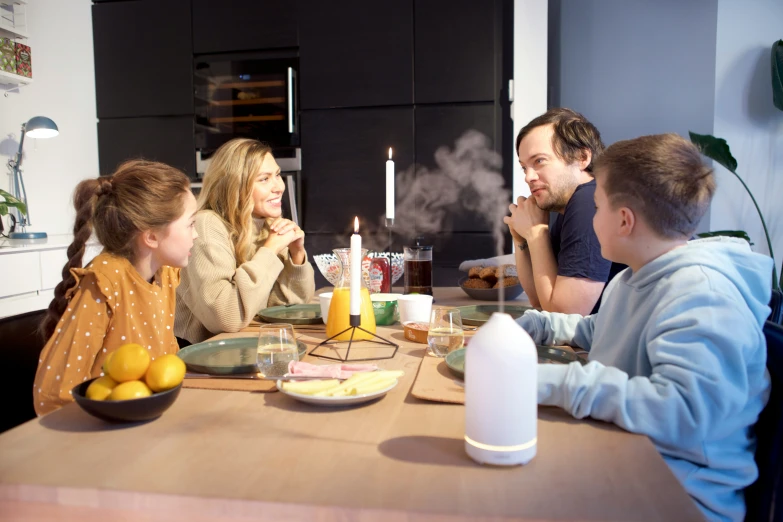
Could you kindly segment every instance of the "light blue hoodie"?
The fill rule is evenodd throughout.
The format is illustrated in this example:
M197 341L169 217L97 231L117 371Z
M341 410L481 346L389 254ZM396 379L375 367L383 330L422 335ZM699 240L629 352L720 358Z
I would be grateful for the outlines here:
M530 311L517 320L537 344L551 345L570 344L590 351L588 365L538 365L538 404L559 406L578 418L590 417L611 422L633 433L647 434L708 520L742 520L745 513L743 489L755 481L758 473L754 460L755 438L751 430L769 397L770 381L766 366L766 344L762 328L770 309L772 258L751 252L747 243L715 239L692 241L653 260L634 274L630 268L617 275L608 285L598 314L586 316Z

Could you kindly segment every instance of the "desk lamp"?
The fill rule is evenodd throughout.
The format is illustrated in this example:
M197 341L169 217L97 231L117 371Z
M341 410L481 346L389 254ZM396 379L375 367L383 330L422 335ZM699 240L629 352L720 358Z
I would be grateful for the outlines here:
M14 231L9 234L9 239L42 239L47 238L46 232L26 232L26 227L31 225L30 214L30 209L21 170L22 156L25 135L34 138L50 138L58 135L59 131L56 123L47 117L37 116L32 118L21 126L21 136L18 151L15 157L8 162L12 177L11 192L16 198L24 202L27 208L26 215L18 211L19 218L17 226L21 228L21 232Z

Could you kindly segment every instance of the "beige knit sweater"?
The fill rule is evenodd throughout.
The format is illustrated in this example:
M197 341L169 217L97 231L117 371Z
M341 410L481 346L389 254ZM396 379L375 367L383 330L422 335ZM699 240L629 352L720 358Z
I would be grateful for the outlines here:
M313 297L315 288L313 267L306 258L302 265L293 265L287 248L277 255L270 249L261 246L269 234L269 228L261 221L255 222L259 233L256 243L257 250L251 259L238 266L226 223L214 211L204 210L197 213L196 226L198 236L192 249L189 265L181 271L181 282L177 290L175 325L175 335L196 344L220 332L237 332L249 324L257 312L267 307L307 302Z

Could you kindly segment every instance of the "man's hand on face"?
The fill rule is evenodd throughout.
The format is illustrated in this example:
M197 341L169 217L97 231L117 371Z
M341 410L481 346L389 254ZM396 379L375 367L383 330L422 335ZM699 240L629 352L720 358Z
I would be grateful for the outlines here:
M508 225L511 233L515 240L528 239L531 231L535 226L542 225L548 225L549 221L549 212L540 209L536 204L535 198L527 198L520 196L517 201L517 204L510 204L509 208L511 215L503 218L504 222Z

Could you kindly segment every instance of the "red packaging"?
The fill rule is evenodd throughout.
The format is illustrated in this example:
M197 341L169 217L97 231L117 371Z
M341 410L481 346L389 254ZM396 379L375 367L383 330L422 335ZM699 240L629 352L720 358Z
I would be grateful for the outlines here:
M29 78L32 78L31 56L31 50L29 46L19 43L15 43L16 69L16 74Z
M375 292L386 293L391 293L391 270L389 260L384 257L373 257L371 261L371 273L370 278L373 284L373 287L379 288Z

